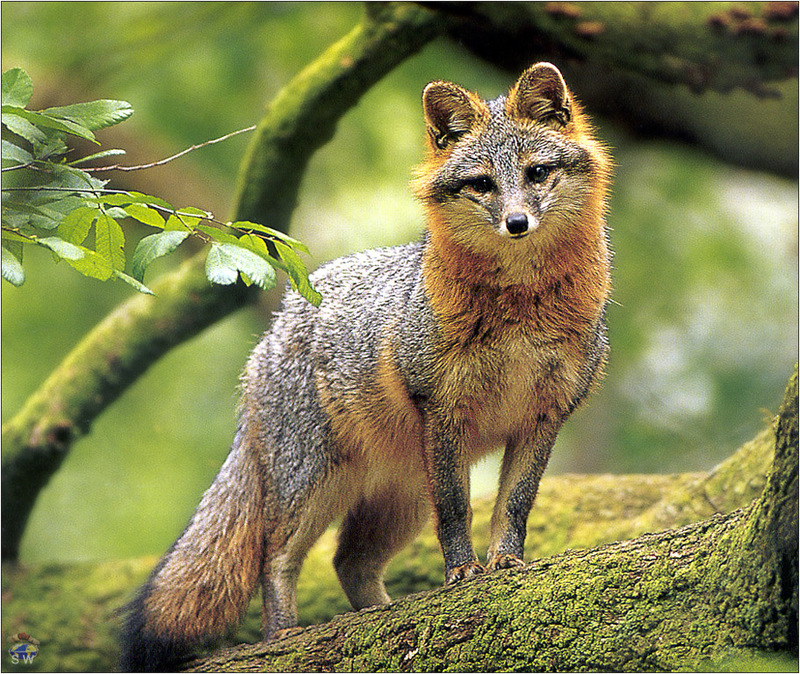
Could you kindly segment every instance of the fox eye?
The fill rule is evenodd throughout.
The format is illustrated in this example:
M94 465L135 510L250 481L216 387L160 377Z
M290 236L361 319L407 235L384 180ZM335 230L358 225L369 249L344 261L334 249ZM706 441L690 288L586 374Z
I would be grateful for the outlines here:
M464 181L464 185L469 187L478 193L485 194L494 190L495 186L493 180L489 177L485 175L481 175L475 177L469 178Z
M544 165L534 165L527 169L526 173L529 180L534 183L542 183L548 178L551 172L551 168Z

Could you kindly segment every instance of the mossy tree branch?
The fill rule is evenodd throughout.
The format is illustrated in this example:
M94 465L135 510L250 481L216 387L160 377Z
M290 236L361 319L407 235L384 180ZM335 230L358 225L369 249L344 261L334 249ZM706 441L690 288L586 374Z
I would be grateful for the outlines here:
M775 452L775 432L768 427L710 472L667 475L581 475L545 476L527 528L526 559L540 559L569 550L584 549L714 517L746 506L762 493ZM94 563L27 565L5 565L3 577L4 625L8 633L29 632L42 641L42 651L33 666L39 671L103 671L115 668L118 652L119 609L150 572L156 559L150 558ZM312 550L303 567L298 592L301 625L320 624L350 610L330 562L337 544L335 531L329 530ZM395 598L439 589L443 580L443 561L432 525L394 560L387 575L389 594ZM477 549L487 548L492 499L475 500L474 536ZM260 598L255 597L236 639L248 643L258 642L261 634ZM82 632L90 624L90 638ZM76 649L76 642L86 647Z
M347 614L274 642L228 649L188 664L187 671L610 671L668 671L725 667L731 660L760 658L780 652L787 659L797 655L798 481L797 374L795 370L775 427L775 454L770 477L760 496L745 508L676 529L582 551L571 551L529 564L526 568L481 576L424 594L407 597L388 606Z
M661 3L644 2L606 3L562 2L525 3L480 3L448 3L438 9L451 15L451 32L481 57L517 71L546 54L581 60L642 75L657 81L685 85L697 92L709 90L727 92L738 86L759 96L771 95L769 82L797 77L798 6L796 2L683 2Z
M2 559L16 559L23 531L38 494L61 463L75 440L87 432L94 419L164 353L243 305L254 295L241 284L231 287L210 286L203 272L202 254L152 285L156 298L137 296L121 305L83 338L3 429L2 512ZM233 220L255 220L286 232L305 168L312 154L332 137L337 122L376 81L438 34L439 24L433 12L411 5L389 3L368 11L360 24L291 81L277 97L260 122L243 164Z

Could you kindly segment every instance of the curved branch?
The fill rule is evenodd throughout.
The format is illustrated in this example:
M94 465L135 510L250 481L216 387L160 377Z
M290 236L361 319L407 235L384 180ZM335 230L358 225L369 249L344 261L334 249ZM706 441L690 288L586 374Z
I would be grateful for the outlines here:
M4 458L2 476L2 559L15 559L28 518L39 493L65 457L74 441L87 432L93 420L154 362L167 351L246 303L255 293L243 286L210 286L204 275L202 256L193 259L152 285L157 297L133 297L108 316L79 343L3 429ZM438 34L440 24L434 14L418 6L389 3L370 10L359 25L298 75L279 94L260 123L245 158L233 220L261 221L277 230L286 231L308 159L333 135L337 121L373 84Z
M165 158L143 164L135 165L126 165L116 164L103 166L87 167L80 169L87 173L114 171L130 172L148 169L165 165L190 153L199 149L222 142L240 134L256 130L256 124L251 126L231 132L217 138L192 145L177 153ZM81 161L87 161L87 159L82 159ZM77 164L73 161L71 165Z

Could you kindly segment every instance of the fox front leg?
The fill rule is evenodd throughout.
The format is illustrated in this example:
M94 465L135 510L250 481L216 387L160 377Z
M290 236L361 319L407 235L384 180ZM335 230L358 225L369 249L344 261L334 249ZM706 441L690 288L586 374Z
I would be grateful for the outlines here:
M471 526L472 514L469 495L469 463L467 459L463 439L447 422L430 419L426 425L426 439L424 451L425 467L429 492L436 519L437 533L445 561L445 583L449 584L485 571L485 567L479 564L471 540Z
M547 464L556 435L561 423L540 424L530 438L508 440L501 469L499 490L492 517L490 543L487 556L487 565L490 570L522 566L528 515L538 490L539 482Z

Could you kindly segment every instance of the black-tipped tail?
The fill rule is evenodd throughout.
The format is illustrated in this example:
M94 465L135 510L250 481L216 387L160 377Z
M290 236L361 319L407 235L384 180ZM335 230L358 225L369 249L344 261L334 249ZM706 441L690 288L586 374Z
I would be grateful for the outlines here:
M242 618L260 579L264 552L264 503L262 471L258 461L257 448L246 440L246 432L240 428L231 452L214 482L204 495L187 528L158 564L134 600L125 607L125 618L121 636L121 654L119 666L122 671L172 671L193 654L198 647L212 644L235 628Z
M168 672L177 671L181 663L189 659L193 644L169 639L153 634L147 629L144 605L150 593L153 581L169 557L171 549L154 569L147 581L131 602L124 607L124 620L120 638L119 672Z

